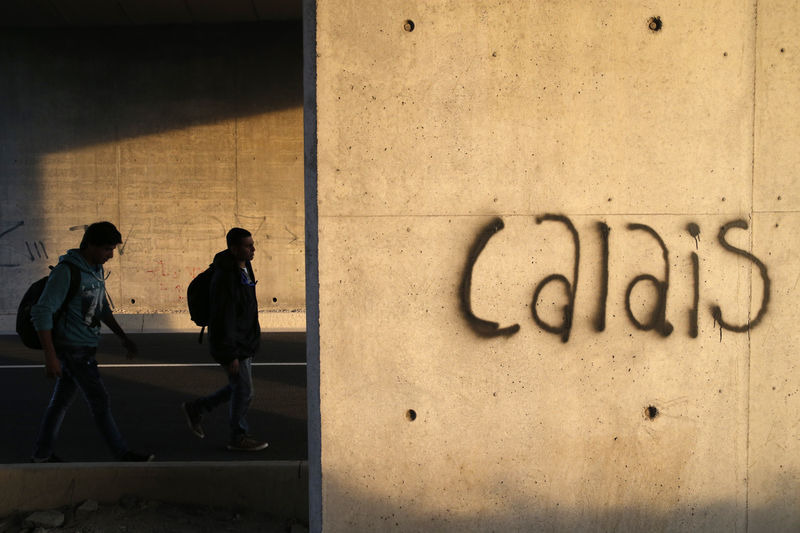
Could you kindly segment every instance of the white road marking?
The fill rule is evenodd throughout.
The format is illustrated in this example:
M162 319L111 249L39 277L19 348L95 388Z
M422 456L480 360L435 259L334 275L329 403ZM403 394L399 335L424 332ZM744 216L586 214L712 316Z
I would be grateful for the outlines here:
M217 367L221 365L214 363L195 363L179 364L165 363L137 364L133 363L129 364L99 364L98 367L103 368L153 368L176 367ZM275 363L252 363L252 366L306 366L305 362L277 362ZM42 363L38 365L0 365L0 370L5 369L40 369L45 367Z

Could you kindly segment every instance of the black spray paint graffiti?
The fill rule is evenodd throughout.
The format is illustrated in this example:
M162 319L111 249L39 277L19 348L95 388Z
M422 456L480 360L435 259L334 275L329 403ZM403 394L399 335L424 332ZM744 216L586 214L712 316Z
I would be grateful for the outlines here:
M42 259L48 260L49 256L44 242L40 240L24 241L26 252L27 250L27 259L32 262ZM21 227L25 225L25 221L20 221L15 223L10 227L0 232L0 239ZM69 231L85 231L88 227L86 224L69 227ZM21 263L1 263L0 268L13 268L20 267ZM124 252L124 248L130 233L119 250L121 256ZM15 250L14 253L20 255L25 254Z
M627 315L636 328L642 330L657 330L664 338L672 333L673 327L666 319L667 294L669 286L669 253L665 244L661 238L651 227L640 224L629 224L627 228L634 231L639 230L649 233L660 245L664 262L664 279L660 280L650 274L643 274L634 278L627 287L625 298L625 307ZM658 295L656 306L648 322L642 323L635 317L631 307L630 297L636 285L644 280L652 283Z
M0 233L0 238L24 225L24 221L19 221L13 225L9 228L1 232Z
M728 243L725 238L728 231L732 228L748 229L748 224L743 220L735 220L724 225L720 230L718 234L718 239L723 248L735 254L741 255L751 261L758 266L763 283L763 293L762 302L756 317L745 324L740 326L733 326L722 319L722 312L719 306L712 306L711 310L714 320L720 325L721 329L737 332L745 332L758 325L766 312L769 303L770 295L770 281L768 275L766 266L758 259L749 253L733 246Z
M1 239L8 234L19 228L24 225L24 221L15 222L11 227L6 229L0 233L0 239ZM16 264L0 264L0 268L14 268L20 266L18 263Z
M44 243L41 241L26 242L25 243L31 262L37 259L49 259Z
M608 292L609 272L609 243L610 227L603 222L598 222L597 227L600 234L602 247L602 266L600 292L600 296L595 323L595 327L596 331L601 332L605 330L606 320L606 312Z
M566 226L572 235L574 248L574 260L573 279L571 283L563 274L552 274L543 279L535 288L531 307L534 320L539 327L551 333L560 335L562 342L567 342L570 334L574 312L574 303L578 280L580 253L580 245L578 233L571 221L566 216L548 214L536 217L536 223L540 224L544 221L553 221L560 222ZM550 282L559 282L563 284L567 295L568 302L562 310L562 323L557 326L547 324L538 314L537 305L541 291Z
M693 294L693 304L690 310L689 325L689 333L692 338L697 338L698 334L699 293L699 255L695 252L691 252L692 272ZM699 241L700 229L698 225L690 222L687 226L687 231L695 240L697 250L699 247Z
M536 218L537 225L547 220L564 224L571 233L574 247L573 275L571 281L561 274L548 275L538 283L534 291L531 307L534 322L543 330L560 336L563 342L568 342L572 325L579 273L580 255L580 244L579 235L572 222L564 215L546 214ZM641 231L650 235L660 247L664 265L663 280L651 274L639 274L627 285L625 297L625 309L629 320L637 329L645 331L654 330L664 337L669 336L675 329L666 316L667 298L670 281L669 252L662 238L653 228L643 224L627 224L628 231ZM477 317L472 310L471 295L473 270L480 255L492 237L505 227L502 218L495 218L482 228L469 251L460 289L461 310L472 330L481 337L512 336L521 329L518 323L500 329L499 323ZM766 266L757 258L746 251L730 245L726 239L727 232L733 228L749 229L745 220L734 220L722 226L718 235L718 241L724 249L746 258L758 267L763 281L763 293L761 305L755 318L742 325L732 325L723 319L721 308L715 305L711 307L711 315L720 328L735 332L746 332L760 323L767 311L770 297L770 282ZM595 331L605 331L609 270L609 245L610 227L603 222L598 222L597 227L601 239L602 261L598 303L594 324ZM567 302L562 309L562 322L556 325L549 324L540 317L537 307L541 291L552 281L564 286ZM657 298L649 318L643 322L634 315L631 304L631 296L636 286L642 282L649 282L656 290ZM689 335L695 339L698 335L699 289L699 258L696 252L691 253L693 292L693 302L689 314ZM700 228L696 223L690 223L686 230L699 243Z
M472 272L477 259L493 235L504 228L503 220L497 217L484 227L479 233L468 254L467 263L460 288L461 302L461 310L474 332L483 337L510 336L518 332L521 327L517 324L504 328L500 328L498 323L485 320L477 317L472 311L471 298Z

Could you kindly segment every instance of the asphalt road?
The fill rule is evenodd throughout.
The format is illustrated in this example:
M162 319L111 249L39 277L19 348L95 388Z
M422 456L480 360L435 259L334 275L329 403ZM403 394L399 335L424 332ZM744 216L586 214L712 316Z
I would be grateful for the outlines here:
M274 333L262 335L262 346L253 367L255 398L248 414L251 435L269 441L269 448L259 452L230 452L225 449L228 437L228 406L222 406L204 417L205 439L198 439L188 429L180 406L183 401L211 393L227 383L225 372L210 359L206 338L201 346L197 341L197 334L131 334L139 348L139 357L128 361L117 337L103 334L97 356L102 376L110 395L112 412L131 449L156 453L156 460L171 461L278 460L303 460L307 458L307 435L305 333ZM45 377L42 352L24 347L16 336L0 336L0 464L29 462L32 447L55 381ZM112 458L93 422L87 404L79 394L67 413L55 449L56 454L71 462L108 461Z

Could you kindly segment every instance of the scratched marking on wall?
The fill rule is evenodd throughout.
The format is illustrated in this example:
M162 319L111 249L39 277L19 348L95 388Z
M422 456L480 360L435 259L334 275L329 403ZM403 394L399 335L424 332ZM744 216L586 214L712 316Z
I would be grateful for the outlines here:
M13 223L8 227L0 231L0 239L24 225L24 221L19 221L14 223ZM18 263L3 263L5 264L0 264L0 268L15 268L21 265Z
M535 286L531 303L532 320L542 330L560 337L562 342L568 342L573 324L575 300L579 282L580 258L580 236L571 220L563 215L545 214L535 218L536 224L559 223L566 227L572 237L573 265L571 280L559 273L547 275ZM630 223L625 226L626 231L641 232L651 237L660 251L663 262L663 272L659 276L649 273L643 273L634 277L626 286L624 303L627 319L634 328L644 331L654 331L664 338L674 333L674 327L667 317L667 302L670 285L669 251L663 239L651 226L638 223ZM473 310L471 296L474 267L480 255L494 235L506 227L500 217L492 220L481 229L469 250L459 292L461 311L471 329L480 337L514 336L522 327L518 324L502 327L499 323L476 316ZM749 228L746 221L739 219L723 224L717 235L717 241L726 251L744 258L758 268L763 285L763 293L759 309L755 317L742 324L734 324L724 319L722 309L717 305L710 306L710 313L715 323L720 326L720 336L723 329L734 332L748 332L759 324L767 312L770 299L770 281L766 265L754 255L730 244L727 239L728 232L735 228L745 230ZM600 332L605 331L607 308L610 254L609 247L611 228L603 222L598 222L596 226L601 244L601 278L598 289L598 301L593 324L595 331ZM563 290L566 302L560 310L560 322L554 323L548 322L541 317L538 308L542 291L550 284L558 284ZM699 255L692 251L691 256L693 296L689 316L688 336L694 338L698 337L699 293ZM647 319L641 319L635 315L631 301L634 290L641 283L650 284L655 290L656 297ZM685 229L699 244L700 228L696 223L689 223Z
M34 241L30 242L26 241L25 244L31 261L34 261L38 259L49 259L44 243L41 241Z
M51 260L45 244L42 240L35 239L33 240L25 240L15 246L2 244L3 247L9 249L14 255L26 257L29 262L42 261ZM25 221L23 220L11 224L0 231L0 240L2 240L8 235L25 225ZM69 232L84 231L88 228L88 224L84 224L68 227ZM22 266L22 263L0 263L0 268L16 268ZM23 244L25 253L20 251ZM120 249L121 255L124 249Z

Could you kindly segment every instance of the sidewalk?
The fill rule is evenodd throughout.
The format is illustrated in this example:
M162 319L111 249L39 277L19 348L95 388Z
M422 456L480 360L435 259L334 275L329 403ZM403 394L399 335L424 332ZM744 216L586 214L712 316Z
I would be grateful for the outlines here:
M159 513L158 508L186 520L173 504L188 505L189 514L217 516L208 506L240 512L269 513L285 526L287 520L301 524L307 521L308 498L305 366L305 338L303 333L264 333L254 373L257 395L248 417L255 435L259 431L271 444L264 452L227 452L227 410L220 408L205 419L206 439L197 439L186 426L180 407L182 399L211 392L225 382L225 374L209 360L207 344L197 344L197 334L133 334L141 350L138 359L128 361L115 337L103 336L98 358L117 422L132 448L155 451L157 462L132 464L109 462L109 453L93 425L87 406L78 398L70 408L57 445L57 454L73 462L58 464L28 464L31 446L54 382L44 376L40 352L23 347L15 336L0 336L0 434L7 436L0 441L0 462L7 463L0 469L0 518L15 513L61 508L67 515L88 499L117 509L120 499L130 495L143 505L113 512L126 521L126 533L165 531L257 531L244 528L247 520L228 520L222 529L174 528L136 529L135 510L143 517ZM9 520L0 519L0 532L19 531L17 514ZM90 531L79 525L49 531Z
M220 531L286 531L287 524L307 524L308 502L308 479L306 463L274 462L252 463L168 463L130 464L106 463L50 465L15 465L0 469L0 531L19 531L25 528L22 521L34 511L53 511L57 522L59 513L66 521L61 529L47 531L115 531L153 533L157 531L207 531L216 533ZM100 503L97 512L82 513L76 509L88 500ZM88 527L89 520L94 521L94 528ZM193 521L197 523L192 527L186 527Z

